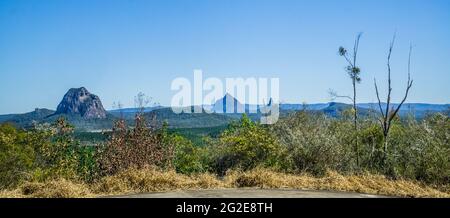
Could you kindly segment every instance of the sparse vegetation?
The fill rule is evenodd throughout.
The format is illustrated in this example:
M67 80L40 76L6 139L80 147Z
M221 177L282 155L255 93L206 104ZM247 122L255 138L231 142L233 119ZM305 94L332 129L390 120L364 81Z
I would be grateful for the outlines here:
M303 110L284 118L275 125L265 126L253 122L245 116L238 122L232 124L216 138L206 139L206 145L198 146L176 133L170 133L165 126L154 130L137 117L137 127L130 129L124 127L114 130L105 144L95 147L84 146L74 139L71 126L62 119L50 126L39 126L29 131L18 130L8 124L0 127L1 145L2 189L0 195L6 197L89 197L132 193L186 189L202 189L244 187L334 190L411 197L450 197L450 149L449 144L450 120L446 114L434 114L420 121L411 118L394 120L389 141L393 153L387 161L383 163L383 134L375 120L369 117L359 120L360 133L359 142L361 155L360 166L357 170L352 147L353 137L352 132L353 122L351 112L344 111L340 119L331 118L319 113L313 113Z

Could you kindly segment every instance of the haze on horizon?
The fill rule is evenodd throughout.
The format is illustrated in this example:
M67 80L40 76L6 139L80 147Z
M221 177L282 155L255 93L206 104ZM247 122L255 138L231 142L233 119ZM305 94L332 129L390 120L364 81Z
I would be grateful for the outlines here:
M363 32L360 45L359 60L362 82L358 87L357 102L376 102L373 81L375 76L384 97L386 74L386 57L390 40L396 31L397 37L392 59L393 101L398 102L403 94L406 83L408 50L411 42L414 46L411 69L414 84L407 102L436 103L449 103L450 83L450 1L442 0L423 1L419 0L326 1L268 0L229 1L221 0L175 1L116 0L108 1L68 0L62 1L2 0L0 4L0 114L29 112L37 108L55 109L68 88L85 86L92 93L98 95L107 109L111 109L113 102L121 101L124 107L134 107L134 96L139 92L144 92L163 105L169 105L174 91L170 91L170 83L177 77L193 78L193 69L202 69L205 78L210 77L276 77L280 78L280 98L283 102L300 103L314 103L331 101L327 91L332 88L341 94L351 94L351 82L344 69L347 63L337 53L339 45L351 49L356 34Z

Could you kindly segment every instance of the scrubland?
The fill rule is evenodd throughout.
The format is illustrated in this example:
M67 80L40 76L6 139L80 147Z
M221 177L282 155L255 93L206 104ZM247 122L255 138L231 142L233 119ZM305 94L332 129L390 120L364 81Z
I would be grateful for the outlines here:
M370 116L360 119L358 132L352 131L351 113L347 117L345 110L340 118L331 118L321 114L300 111L283 118L275 125L266 126L254 122L244 115L241 120L232 123L218 137L203 137L201 146L175 133L169 133L166 126L151 126L144 117L137 115L134 128L128 128L123 120L116 121L113 132L108 134L107 140L94 146L86 146L74 139L71 125L62 119L51 125L39 125L29 130L21 130L5 124L0 126L0 197L31 197L46 198L95 197L178 190L222 189L250 187L266 189L282 188L341 191L403 197L450 197L450 122L447 114L433 114L420 121L410 117L396 118L392 127L388 150L384 152L385 142L376 120ZM354 139L358 139L358 153L353 149Z

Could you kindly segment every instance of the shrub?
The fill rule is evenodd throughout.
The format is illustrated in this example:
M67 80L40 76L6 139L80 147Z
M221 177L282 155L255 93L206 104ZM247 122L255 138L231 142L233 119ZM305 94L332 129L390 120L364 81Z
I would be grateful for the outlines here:
M389 175L396 177L401 177L420 180L428 183L441 184L450 184L450 118L442 114L437 113L428 117L421 121L410 119L406 121L402 126L398 125L392 132L391 139L392 153L389 159L389 166L390 170Z
M30 142L33 136L23 131L15 129L12 125L6 124L2 124L0 128L0 189L13 187L20 183L27 178L27 172L32 169L35 159L35 154L33 146Z
M162 167L170 167L173 156L173 145L166 143L167 131L165 127L159 130L149 125L142 114L137 114L135 120L135 124L134 128L128 129L124 120L118 120L115 124L111 135L107 142L102 146L100 148L98 158L100 170L102 175L111 175L130 168L135 168L139 169L148 166L154 165Z
M182 173L187 174L203 172L205 171L204 163L202 161L204 153L204 148L196 146L189 140L181 136L173 134L167 137L167 143L171 144L175 146L175 153L173 163L173 165L176 171Z
M33 134L42 135L46 136L45 140L42 140L35 148L38 157L35 163L35 167L31 173L34 181L45 181L48 179L58 179L62 178L72 180L83 180L88 181L93 180L96 172L96 164L94 159L95 149L92 147L84 146L80 145L79 141L75 140L73 136L73 132L74 128L61 116L52 126L39 126L33 130Z
M352 145L351 141L353 138L350 131L352 123L344 120L339 121L329 118L322 114L316 114L305 111L301 111L292 114L276 123L271 129L277 137L280 142L287 149L287 165L288 169L296 171L303 171L315 174L323 174L327 169L340 170L348 170L352 168Z
M219 138L217 147L216 147L218 154L215 159L214 166L215 170L219 175L223 175L229 168L239 168L244 170L248 170L258 166L273 167L278 167L280 163L280 159L283 153L282 147L280 146L275 137L270 134L268 130L259 124L253 122L244 114L238 123L237 122L230 124L229 128L224 131Z
M62 177L68 179L73 179L77 177L77 167L78 161L77 152L77 148L79 145L73 138L71 135L73 132L73 126L67 123L62 117L57 120L52 133L49 143L45 143L41 144L38 148L39 155L41 156L41 160L38 166L46 171L47 176L52 177Z
M47 180L58 179L63 178L71 180L93 181L97 169L97 164L94 158L95 152L95 147L80 146L80 143L73 138L73 127L66 122L64 118L60 118L53 124L48 124L36 125L33 129L25 131L16 129L9 125L0 125L0 165L1 171L0 188L14 187L26 181L30 181L43 182Z

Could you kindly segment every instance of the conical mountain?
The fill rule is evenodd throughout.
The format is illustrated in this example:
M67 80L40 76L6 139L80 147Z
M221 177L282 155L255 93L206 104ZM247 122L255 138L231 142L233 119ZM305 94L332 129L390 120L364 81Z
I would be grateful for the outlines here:
M241 104L237 99L228 93L226 93L223 98L220 99L215 102L214 107L214 112L219 113L240 113L245 112L245 105Z

